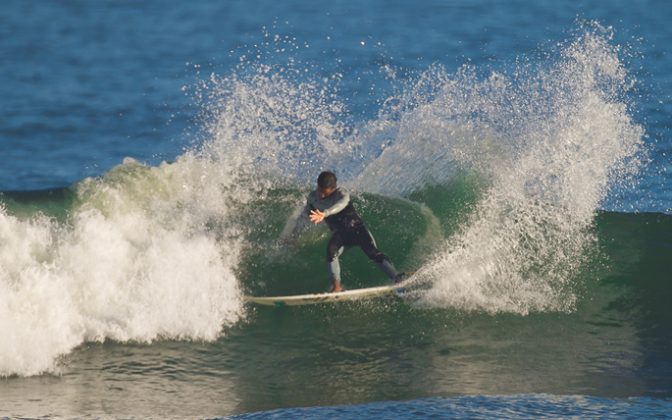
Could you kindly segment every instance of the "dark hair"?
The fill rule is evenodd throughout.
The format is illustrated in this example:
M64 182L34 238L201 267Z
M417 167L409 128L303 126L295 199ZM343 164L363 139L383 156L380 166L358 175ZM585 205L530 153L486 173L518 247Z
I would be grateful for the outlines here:
M317 180L317 183L320 188L331 188L331 187L335 188L337 184L337 180L336 176L333 172L327 171L323 171L325 172L320 173Z

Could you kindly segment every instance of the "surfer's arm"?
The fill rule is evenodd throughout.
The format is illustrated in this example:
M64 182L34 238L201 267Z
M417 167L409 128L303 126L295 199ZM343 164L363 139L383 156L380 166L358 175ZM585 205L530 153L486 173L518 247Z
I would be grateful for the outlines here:
M333 205L326 209L322 211L325 218L331 216L340 212L344 210L347 206L350 201L350 197L349 193L339 190L334 193L337 194L336 201Z
M344 210L347 206L350 200L349 193L338 190L333 193L334 203L329 207L323 210L315 209L310 211L310 220L315 224L321 223L324 219L328 217L336 214Z

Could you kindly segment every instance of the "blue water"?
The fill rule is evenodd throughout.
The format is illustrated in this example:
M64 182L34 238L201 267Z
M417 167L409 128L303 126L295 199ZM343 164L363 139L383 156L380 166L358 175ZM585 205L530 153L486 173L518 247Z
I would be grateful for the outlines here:
M0 11L0 271L0 327L12 338L0 347L0 417L126 416L351 418L448 417L664 417L670 414L670 319L663 265L672 210L672 56L672 2L662 0L622 1L507 1L469 0L311 2L307 1L76 1L32 2L7 0ZM600 274L582 273L568 294L545 299L514 292L503 305L467 296L465 302L428 300L430 307L391 303L383 307L280 313L241 309L240 299L214 305L206 298L230 295L213 277L235 274L246 291L268 291L252 281L278 269L271 263L244 260L229 270L228 261L242 248L234 239L241 230L263 238L285 221L255 216L259 232L246 220L231 232L211 221L231 210L210 195L189 195L188 191L235 191L215 166L191 164L191 151L219 147L214 154L263 160L275 155L274 145L260 143L241 151L213 141L212 112L228 103L219 96L248 97L225 89L268 86L252 82L264 65L291 81L274 95L250 95L250 111L262 100L290 97L292 119L305 111L329 127L343 130L340 146L356 145L351 154L376 160L358 139L376 124L387 127L391 102L418 85L416 100L433 98L432 83L446 79L465 83L464 92L497 73L513 83L538 82L585 32L613 47L627 76L606 101L624 109L614 114L632 119L625 126L642 128L642 149L628 159L642 160L634 179L618 176L596 208L599 243L614 260L592 264ZM419 210L402 203L369 197L364 212L378 229L401 244L390 253L400 261L425 222ZM445 186L449 198L432 207L431 191L413 190L439 217L445 235L468 230L465 214L478 199L480 183L468 180ZM216 235L225 269L192 263L208 253L207 240ZM235 121L239 133L251 133L275 113L248 114ZM444 123L403 110L404 129ZM504 104L491 115L540 116L543 110L518 111ZM384 219L409 214L408 232L387 226ZM322 155L306 147L307 162L288 161L297 168L321 162ZM154 275L169 279L162 289L140 287ZM288 278L312 272L294 258ZM178 195L175 202L142 201L154 194ZM586 45L581 59L603 65ZM403 178L412 178L409 162L398 159ZM480 125L477 109L467 121L480 129L502 124ZM303 82L310 97L291 103ZM320 245L303 253L309 261L321 252ZM294 157L299 144L279 151ZM542 283L540 295L558 283ZM585 191L574 186L568 189L578 197ZM516 128L535 125L514 120ZM663 213L636 219L637 213ZM212 311L190 311L201 304ZM184 271L163 269L173 263Z
M614 399L577 396L557 396L540 394L535 395L493 396L489 397L477 396L470 396L446 398L421 399L407 402L384 402L361 405L316 408L282 409L265 412L253 413L231 417L237 419L284 418L319 419L345 418L408 419L443 418L487 418L508 419L531 418L619 418L624 419L667 418L672 408L672 402L647 398Z
M645 124L652 154L639 190L613 206L633 206L636 211L663 211L672 207L669 189L670 153L669 130L672 111L669 42L672 32L667 22L672 13L672 6L664 0L651 0L631 3L590 1L564 2L430 1L417 8L401 1L347 2L326 5L308 2L227 2L223 4L144 2L55 2L36 4L17 1L6 2L1 18L0 69L3 78L0 99L4 113L0 131L4 164L0 171L0 190L30 190L67 186L87 176L100 175L129 155L150 163L173 159L198 136L189 87L213 73L226 74L244 57L254 61L260 50L262 63L284 63L295 59L310 67L311 76L343 74L338 95L346 100L356 121L373 116L379 108L378 101L391 93L381 66L390 65L403 78L439 62L452 71L469 62L484 72L512 67L517 60L541 56L568 39L582 21L595 20L615 30L615 43L622 46L623 58L637 84L632 96L634 117ZM290 45L272 42L277 37L293 40Z

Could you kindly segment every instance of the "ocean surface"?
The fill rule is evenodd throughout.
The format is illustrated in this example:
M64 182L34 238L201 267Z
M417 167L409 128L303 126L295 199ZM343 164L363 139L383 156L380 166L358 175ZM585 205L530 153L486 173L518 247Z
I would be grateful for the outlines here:
M672 3L662 0L506 1L468 0L310 2L306 1L71 1L31 2L7 0L0 15L0 418L124 417L199 418L390 418L669 417L672 412L672 73ZM263 308L244 303L244 296L313 293L328 289L324 255L329 233L317 226L289 247L281 242L321 170L334 169L382 249L401 270L413 272L413 284L404 295L364 301L291 308ZM355 248L341 257L345 288L384 285L384 276Z

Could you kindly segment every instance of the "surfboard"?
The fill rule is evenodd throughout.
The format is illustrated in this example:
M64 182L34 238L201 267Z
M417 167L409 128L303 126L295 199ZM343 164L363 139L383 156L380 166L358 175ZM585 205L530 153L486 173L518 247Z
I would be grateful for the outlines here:
M260 305L280 307L289 306L296 306L343 301L350 301L362 299L368 299L391 294L395 294L399 295L403 294L411 280L407 279L400 283L373 287L356 289L333 293L324 293L267 297L262 297L246 296L244 301Z

